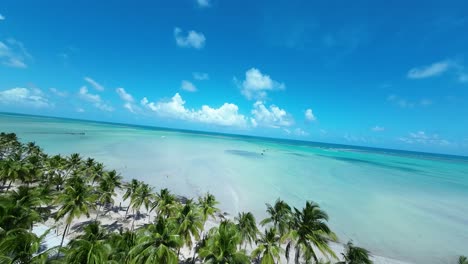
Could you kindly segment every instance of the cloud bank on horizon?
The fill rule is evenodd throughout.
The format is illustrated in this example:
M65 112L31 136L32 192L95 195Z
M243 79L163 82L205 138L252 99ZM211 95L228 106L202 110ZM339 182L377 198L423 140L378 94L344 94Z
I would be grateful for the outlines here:
M464 119L468 114L468 68L465 57L468 37L457 33L468 31L468 20L455 11L468 8L468 3L449 1L445 4L454 11L438 12L438 6L431 4L422 7L402 1L387 3L375 3L369 0L365 8L345 16L346 24L336 23L336 18L343 18L342 10L327 3L312 3L294 0L286 4L239 1L227 3L222 1L192 0L184 4L168 3L158 6L155 2L139 7L137 16L130 1L114 7L114 12L103 12L109 7L102 3L95 3L95 12L81 23L70 19L69 13L77 14L87 8L83 3L68 5L57 3L65 12L56 15L52 9L44 8L45 17L32 12L37 2L25 8L13 0L7 0L0 13L0 68L0 111L64 116L141 124L328 142L468 155L468 128ZM381 10L400 6L419 12L417 18L398 10L399 22ZM231 15L247 3L251 7L240 16ZM29 12L31 16L22 16L22 12ZM45 32L39 39L37 32Z

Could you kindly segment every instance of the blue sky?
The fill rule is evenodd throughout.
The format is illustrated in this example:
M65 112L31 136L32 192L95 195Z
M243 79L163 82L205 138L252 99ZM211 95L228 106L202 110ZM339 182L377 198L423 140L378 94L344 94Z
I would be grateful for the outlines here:
M43 1L3 0L0 4L0 111L25 113L253 135L390 148L468 155L468 3L464 1L368 1L228 1L224 0L114 1L112 5L105 1Z

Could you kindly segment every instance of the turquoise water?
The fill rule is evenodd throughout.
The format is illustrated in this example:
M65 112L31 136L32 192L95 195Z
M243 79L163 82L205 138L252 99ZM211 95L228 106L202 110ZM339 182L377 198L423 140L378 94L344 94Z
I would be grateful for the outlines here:
M265 202L273 202L279 197L300 208L307 200L316 201L329 213L331 225L344 243L351 238L356 244L368 248L374 254L416 263L448 263L458 255L468 254L468 158L456 157L323 144L186 132L171 130L51 118L0 114L0 131L15 132L24 141L34 141L50 153L68 154L78 152L104 162L108 168L117 169L127 179L136 178L152 184L157 188L167 187L179 194L194 196L210 191L220 200L222 209L232 214L245 210L252 211L260 221L265 215Z

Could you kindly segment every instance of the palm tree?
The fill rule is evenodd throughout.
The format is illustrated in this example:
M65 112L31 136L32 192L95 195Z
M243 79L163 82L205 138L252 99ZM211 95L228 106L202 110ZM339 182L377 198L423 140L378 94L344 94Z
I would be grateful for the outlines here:
M220 211L216 206L218 203L216 200L215 196L209 193L206 193L204 197L199 197L198 202L199 207L200 207L203 219L204 226L209 217L213 217L214 218L216 213Z
M98 210L96 214L96 220L97 220L102 205L112 204L114 202L113 197L114 195L115 197L115 188L119 188L121 185L121 181L122 177L114 170L108 173L105 173L104 177L100 179L99 188L100 196L98 200L100 204Z
M10 188L12 183L18 179L20 170L21 168L20 163L12 159L8 159L2 161L0 169L0 173L3 183L3 185L6 185L6 182L9 181L9 184L6 191L9 191Z
M106 181L108 181L113 188L113 189L118 188L120 188L122 185L122 176L119 174L114 170L111 171L106 173L105 173L104 177Z
M281 237L288 232L288 226L290 222L292 213L291 208L287 203L282 200L278 198L273 206L267 203L267 212L270 216L259 223L264 226L271 223L277 230Z
M197 206L190 198L185 204L180 211L178 216L176 220L178 225L178 233L181 237L188 248L191 249L193 245L193 240L200 240L200 233L203 228L203 223L201 215Z
M38 237L33 233L26 229L21 228L17 228L6 232L4 237L0 241L0 263L45 263L47 259L48 255L47 251L41 253L41 245L43 242L49 231Z
M35 142L28 142L24 147L27 155L32 155L39 154L41 151L41 149L37 146Z
M16 229L21 228L30 230L34 223L40 221L41 217L39 213L35 210L29 207L22 206L22 205L17 203L12 196L0 196L0 239L4 233Z
M36 187L32 188L24 186L20 186L15 190L11 191L8 196L9 199L16 202L16 206L28 209L38 213L44 220L50 214L50 210L41 206L48 204L46 203L50 201L48 195L42 186L40 187Z
M134 213L132 225L132 231L134 227L134 222L136 217L135 214L135 210L139 211L142 205L144 206L147 211L149 216L149 208L152 201L151 202L152 196L152 189L148 184L142 183L137 189L132 198L132 202L131 204Z
M374 263L369 259L369 251L363 248L354 246L351 240L346 245L345 249L345 253L341 253L345 261L337 263L340 264L370 264Z
M103 177L104 173L104 165L101 163L95 163L95 165L88 171L89 179L92 182L91 185L94 185L95 182L97 182Z
M124 231L121 228L118 233L113 232L110 236L108 240L110 244L112 249L112 254L108 257L110 258L110 262L118 264L119 263L128 263L130 258L128 252L137 244L136 235L135 233L128 230Z
M74 263L79 264L86 263L91 264L89 263L95 264L106 263L110 254L112 250L109 244L107 244L107 240L108 235L100 227L99 222L94 222L84 227L84 233L69 243L69 248L66 252L66 263Z
M204 263L219 264L239 264L250 263L249 257L246 255L244 250L238 250L238 246L241 244L242 240L236 225L229 221L222 221L218 227L210 230L209 234L204 246L199 249L199 256L203 259Z
M328 245L328 242L333 241L337 241L337 237L330 229L327 224L328 216L324 211L320 209L319 205L313 202L307 201L305 207L301 211L294 207L295 212L291 224L291 231L284 238L289 239L289 242L286 248L286 257L289 261L289 251L292 245L295 244L294 248L295 250L295 263L298 264L301 256L306 263L310 263L311 259L318 263L318 258L315 251L317 249L324 254L336 258L335 254Z
M174 215L176 211L178 204L174 195L172 195L168 189L165 188L160 190L160 192L155 195L155 200L154 202L151 210L157 209L156 210L157 214L167 218Z
M253 214L251 212L245 213L243 212L238 214L238 215L235 219L237 227L239 231L241 238L241 244L243 243L245 246L244 250L245 249L248 243L249 245L253 244L251 243L256 241L258 231L255 218Z
M280 259L280 253L284 252L281 246L280 237L277 233L276 228L268 228L270 229L265 229L265 231L257 241L258 246L252 253L252 258L257 258L261 256L260 264L272 264L279 263Z
M129 197L130 199L129 205L126 210L125 218L127 216L129 208L132 206L130 206L133 202L133 199L138 188L140 188L141 182L133 178L129 184L126 184L126 188L127 188L125 193L123 196L123 200L126 201Z
M66 171L66 176L67 178L70 173L70 172L75 170L79 168L82 164L82 159L79 153L74 153L70 155L70 156L67 160L66 166L67 172Z
M468 260L467 257L463 256L460 256L458 260L458 264L468 264Z
M158 263L177 264L178 262L176 251L182 244L180 237L177 233L177 224L170 219L163 218L163 217L159 215L155 223L139 231L137 238L137 243L129 252L131 259L130 263Z
M94 207L95 198L91 191L91 188L85 183L84 179L77 175L73 175L68 181L68 184L63 192L59 196L57 200L57 204L62 204L56 215L56 220L63 218L65 218L66 225L63 233L61 243L59 249L62 247L65 236L74 218L78 218L82 215L89 217L89 210Z

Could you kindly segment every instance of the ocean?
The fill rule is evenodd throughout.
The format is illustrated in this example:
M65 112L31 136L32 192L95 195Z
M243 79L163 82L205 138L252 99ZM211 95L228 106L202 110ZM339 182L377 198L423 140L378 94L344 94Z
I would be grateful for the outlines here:
M150 183L155 189L168 188L177 194L192 197L203 194L208 191L214 194L220 202L220 208L233 216L241 211L252 211L259 222L266 216L265 203L273 203L279 197L293 206L301 208L307 200L315 201L329 214L331 226L344 244L350 240L377 255L415 263L448 263L460 255L468 255L468 158L464 157L298 141L219 134L67 119L9 114L0 114L0 132L15 132L23 142L34 141L48 153L65 155L76 152L104 163L108 169L116 169L127 180L134 178Z

